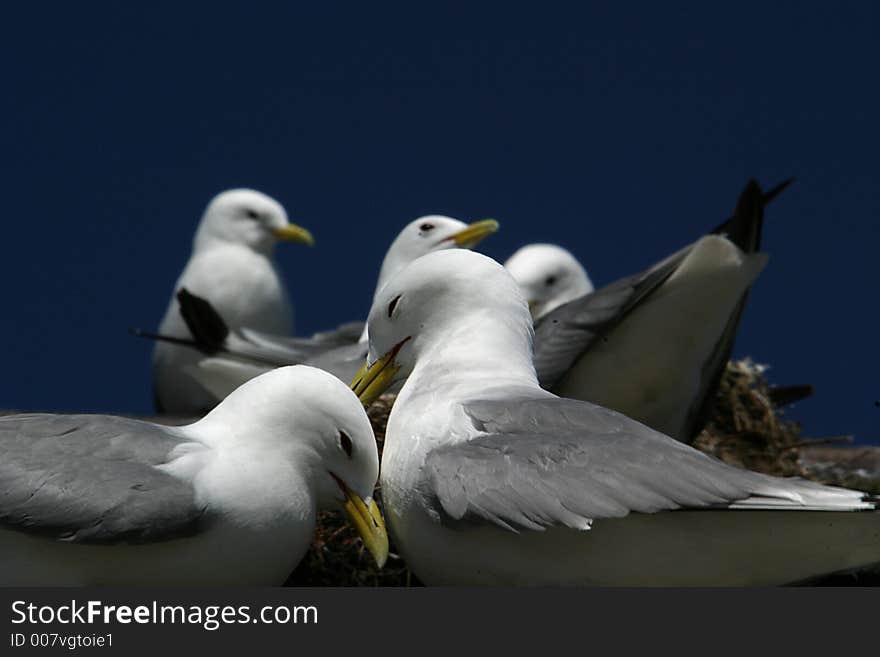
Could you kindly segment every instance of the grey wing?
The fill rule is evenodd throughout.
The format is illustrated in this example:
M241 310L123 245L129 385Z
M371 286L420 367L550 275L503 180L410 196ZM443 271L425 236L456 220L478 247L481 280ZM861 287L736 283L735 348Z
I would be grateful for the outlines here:
M347 322L333 329L316 333L306 338L279 336L260 332L245 328L241 332L244 338L250 340L252 344L261 345L279 350L283 355L286 351L287 359L300 358L299 362L329 350L357 343L366 325L362 322Z
M610 331L673 273L692 247L688 246L642 273L623 279L560 307L543 318L536 327L534 361L539 382L544 389L552 390L566 371L600 339ZM688 411L683 434L683 440L692 441L702 428L712 410L716 391L727 362L731 355L738 326L748 298L748 290L742 297L719 339L710 359L703 366L702 385ZM712 232L724 234L746 253L756 252L760 245L764 205L786 188L790 181L783 182L765 195L755 180L750 180L741 193L734 215Z
M323 338L297 338L273 335L245 328L230 332L222 346L221 351L233 357L263 365L278 367L303 363L310 359L339 346L339 341L331 337ZM347 337L351 332L343 332L343 336Z
M368 353L369 344L356 343L338 347L324 352L307 360L304 364L320 368L331 373L345 383L350 384L361 367L364 363Z
M463 407L476 429L485 433L460 444L441 447L429 452L425 464L429 499L433 499L445 521L478 520L491 522L507 529L540 529L558 525L585 530L593 520L621 517L631 512L651 513L663 510L731 505L738 502L749 508L874 508L861 493L822 486L799 480L778 479L729 466L613 411L584 402L559 398L469 402Z
M359 340L365 328L365 323L360 321L353 321L344 323L331 330L318 332L312 335L310 339L313 343L321 343L329 347L339 347L348 345Z
M210 354L222 353L240 360L263 366L279 367L304 363L328 351L356 343L363 328L363 323L353 322L341 326L336 330L321 333L309 338L288 337L265 333L246 328L230 331L218 348L210 350L202 349L203 352Z
M534 350L534 363L540 385L547 390L552 389L577 360L618 324L644 299L658 288L676 269L692 247L688 246L643 272L620 279L591 293L562 305L539 320L535 327Z
M177 294L181 314L193 338L193 346L208 355L223 353L245 361L277 367L301 363L325 351L341 346L357 342L363 330L364 322L351 322L343 324L332 330L317 333L307 339L265 333L247 328L236 330L231 329L209 301L191 293L182 287Z
M204 510L197 505L191 485L153 467L166 461L171 450L185 440L172 428L115 416L28 414L0 417L0 526L67 541L88 543L151 542L194 533Z

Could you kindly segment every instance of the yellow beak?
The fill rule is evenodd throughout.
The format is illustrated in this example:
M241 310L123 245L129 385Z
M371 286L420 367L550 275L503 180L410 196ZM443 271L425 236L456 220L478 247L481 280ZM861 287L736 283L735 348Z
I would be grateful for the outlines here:
M538 318L536 314L539 309L540 303L539 301L528 300L528 305L530 313L533 318L533 320Z
M367 505L363 499L354 493L340 481L346 496L346 500L343 505L344 512L362 540L365 546L374 558L379 568L383 567L387 559L389 546L385 523L380 511L374 499Z
M383 393L393 382L393 377L401 368L393 361L401 345L399 345L369 366L368 359L355 376L350 386L366 409Z
M310 246L314 246L314 239L309 230L294 224L289 224L280 228L275 228L271 231L277 239L295 242Z
M499 229L499 223L493 219L486 219L469 224L466 228L446 239L453 241L458 247L470 249L476 246L479 242Z

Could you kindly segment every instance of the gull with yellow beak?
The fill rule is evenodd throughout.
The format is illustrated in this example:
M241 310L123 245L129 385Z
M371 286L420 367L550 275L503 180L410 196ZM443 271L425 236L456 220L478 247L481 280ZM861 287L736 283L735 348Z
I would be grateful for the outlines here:
M293 312L287 289L274 260L274 248L279 239L311 246L314 242L311 232L289 222L285 210L278 202L262 193L247 189L233 189L219 194L210 202L199 224L190 258L174 287L175 293L182 287L209 300L216 310L232 328L247 326L256 330L288 335L293 332ZM160 343L155 346L153 357L154 397L157 411L178 414L197 414L207 410L217 402L184 372L201 358L197 352L172 343ZM176 299L173 295L159 329L161 334L180 339L190 338L190 334L180 313Z
M30 414L0 417L0 585L281 585L311 545L318 509L342 509L381 568L388 556L388 542L383 519L372 497L378 474L378 455L371 424L356 397L336 378L314 367L283 367L248 382L197 423L174 428L115 416Z
M318 334L310 338L290 338L262 333L249 326L237 330L227 325L211 305L187 293L179 293L181 310L198 349L210 356L199 361L198 365L189 369L190 375L219 401L243 382L274 367L296 363L305 363L331 372L348 383L365 358L368 346L366 326L354 323L346 325L339 330ZM500 224L491 218L467 224L446 216L430 215L416 219L403 228L389 248L383 260L374 294L374 300L389 279L412 261L428 253L454 248L471 249L497 230Z
M880 563L880 513L875 512L877 501L860 492L794 479L775 478L730 466L618 413L587 402L561 398L539 387L532 359L532 318L518 285L504 268L490 258L467 251L448 251L422 256L389 281L376 299L368 320L370 345L368 361L351 386L365 404L395 383L405 381L388 418L380 476L385 515L396 544L412 571L428 585L780 585L838 571Z

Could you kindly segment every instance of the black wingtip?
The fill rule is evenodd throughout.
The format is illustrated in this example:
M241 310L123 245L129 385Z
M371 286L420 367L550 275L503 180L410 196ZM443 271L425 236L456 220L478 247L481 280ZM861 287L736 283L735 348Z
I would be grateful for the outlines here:
M727 226L725 232L728 238L746 253L756 252L760 247L763 219L764 194L756 180L750 179L740 195L734 214Z
M771 387L768 392L768 396L775 407L780 408L802 400L813 395L814 389L812 385L808 384L801 385L779 386Z
M229 328L218 312L214 308L209 301L190 292L185 288L181 288L176 295L180 308L181 315L200 350L209 354L214 354L222 349L225 341L229 334Z
M765 207L767 205L777 197L794 182L795 178L791 177L783 181L768 191L763 194L763 203Z
M146 331L138 328L129 328L128 331L133 336L156 341L164 342L200 349L200 347L196 342L191 339L169 336Z
M710 232L714 234L724 234L745 252L754 252L760 249L761 237L763 222L763 209L793 183L795 179L791 177L781 182L766 192L762 192L760 186L755 179L750 179L741 193L735 214Z

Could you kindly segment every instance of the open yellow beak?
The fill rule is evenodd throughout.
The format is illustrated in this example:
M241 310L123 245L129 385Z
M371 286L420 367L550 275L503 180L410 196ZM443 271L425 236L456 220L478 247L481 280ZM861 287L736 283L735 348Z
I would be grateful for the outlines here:
M393 361L403 342L401 342L381 358L369 365L367 360L355 376L350 386L365 408L369 407L381 394L391 386L394 377L401 368Z
M384 520L379 509L374 500L371 499L369 505L340 481L342 487L346 497L343 507L345 514L361 538L365 546L374 558L379 568L383 567L387 560L389 547L388 538Z
M485 219L469 224L466 228L446 239L453 241L457 247L469 249L475 247L479 242L499 229L499 222L493 219Z
M314 239L309 230L294 224L289 224L280 228L275 228L271 231L277 239L304 244L310 246L314 246Z

